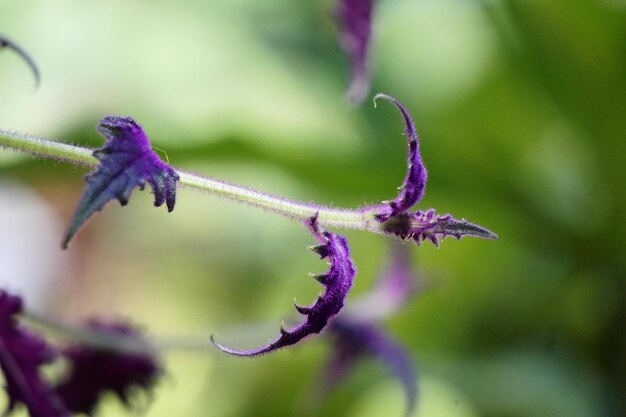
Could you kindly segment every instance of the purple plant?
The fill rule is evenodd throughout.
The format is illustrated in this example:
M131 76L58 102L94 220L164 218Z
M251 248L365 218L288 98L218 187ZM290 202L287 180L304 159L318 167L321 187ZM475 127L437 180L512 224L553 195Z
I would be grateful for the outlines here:
M354 301L350 310L333 321L328 328L327 337L331 340L332 346L328 362L315 386L320 388L321 393L324 397L338 386L359 363L368 359L376 360L385 366L404 388L406 399L406 415L411 415L415 408L417 397L417 375L408 351L381 328L380 321L394 314L416 295L417 283L417 276L411 265L410 253L407 246L396 242L392 242L389 262L386 268L380 275L372 290Z
M98 167L91 173L85 177L87 185L61 245L65 250L74 235L89 217L103 208L106 203L116 197L122 206L127 204L133 189L137 187L144 188L147 181L151 186L154 193L154 205L158 207L166 202L169 213L175 208L176 187L179 177L173 169L161 161L157 154L152 150L149 140L141 127L130 117L107 116L101 120L97 130L107 139L104 147L94 150L93 155L101 161Z
M104 391L113 391L125 404L129 406L129 389L136 386L150 391L162 372L151 346L133 327L121 322L106 324L96 320L90 321L87 328L91 335L88 339L105 340L114 337L127 343L120 343L113 349L78 343L59 349L47 343L41 336L26 329L19 323L16 316L22 313L22 299L0 290L0 368L4 374L5 386L9 401L6 413L11 413L18 404L23 404L31 417L68 417L74 413L92 415ZM68 371L55 385L41 376L40 367L52 363L62 356L68 360Z
M162 372L155 355L135 352L124 352L78 344L73 344L61 350L62 355L69 361L69 371L54 388L57 393L71 412L92 415L101 395L108 391L115 393L126 405L130 405L129 392L132 387L140 387L150 392ZM104 323L93 319L87 324L90 329L98 332L104 337L112 335L141 338L137 330L125 323Z
M166 203L169 211L174 209L177 185L181 184L272 212L304 223L318 244L311 248L329 263L326 273L311 275L324 286L324 292L309 306L294 306L305 317L302 323L288 329L281 326L280 335L268 344L251 350L237 350L217 343L212 336L210 342L221 351L237 356L254 357L296 344L308 337L328 329L334 341L333 353L326 376L336 382L361 358L376 357L400 380L407 394L407 410L412 411L416 398L416 378L408 353L379 327L378 321L397 310L408 301L415 291L405 247L394 249L388 271L364 301L354 303L357 308L340 315L356 274L347 239L321 227L356 229L420 243L427 239L438 247L440 238L471 236L494 239L498 236L483 227L447 215L438 215L433 209L410 211L424 195L427 175L420 153L418 136L408 110L394 97L380 94L375 97L391 101L400 111L404 121L408 145L407 171L399 193L393 200L356 209L339 209L292 201L219 180L200 176L177 170L161 161L151 148L150 141L140 126L131 117L104 117L97 128L107 139L103 147L95 150L68 145L11 131L0 129L0 147L26 152L94 168L86 178L87 184L63 241L64 249L83 224L113 198L126 205L133 189L150 184L154 194L155 207ZM7 391L10 397L9 411L18 403L24 403L32 417L53 417L79 413L92 414L103 391L113 391L124 403L128 403L128 387L138 386L150 391L160 372L156 357L157 341L140 338L132 327L121 324L91 323L87 328L77 329L60 326L61 331L81 342L62 351L70 363L70 372L52 388L39 375L39 366L53 360L55 351L39 338L16 325L13 315L21 310L20 301L2 293L0 341L0 364L7 381ZM58 324L43 319L43 324L59 328Z
M417 376L409 354L406 349L388 335L375 324L341 317L333 322L329 329L329 335L332 339L333 349L321 382L326 389L332 388L342 380L359 362L368 358L375 359L385 366L400 382L404 388L406 399L406 416L411 415L414 411L417 399Z
M24 329L18 322L16 315L22 313L22 299L0 290L0 368L4 374L5 384L8 400L7 414L11 413L18 404L24 404L31 417L62 417L70 415L64 405L41 375L40 367L55 360L58 355L57 351L36 334Z
M421 200L424 194L427 178L427 171L422 161L419 149L419 137L417 133L411 117L409 113L400 101L393 97L383 94L379 94L374 97L374 105L379 98L391 101L399 110L404 120L405 126L404 134L406 135L408 143L407 171L405 179L399 188L400 192L396 198L388 202L386 207L381 208L380 212L376 215L376 219L381 222L385 222L392 218L403 214Z
M350 252L346 238L320 229L317 223L317 215L306 221L306 225L319 244L310 249L319 254L322 259L328 259L329 267L328 272L321 274L313 274L311 275L325 287L324 293L310 306L305 307L295 304L296 310L306 317L305 321L297 326L288 330L281 326L279 338L267 345L254 350L237 350L226 347L214 341L213 336L210 337L218 349L230 354L240 356L255 356L273 351L287 346L294 345L304 338L314 333L320 333L326 326L331 318L338 314L344 306L344 301L352 285L356 273L356 269L350 256Z
M427 239L431 241L435 246L439 247L439 238L444 238L450 236L460 239L464 236L473 236L488 239L496 239L497 235L486 229L465 220L457 220L449 214L438 216L433 208L426 211L418 210L414 212L408 211L423 198L427 177L427 172L420 155L419 148L419 139L410 114L401 102L395 98L384 94L379 94L374 97L374 103L379 97L392 102L401 112L405 125L405 133L408 143L407 173L400 188L400 192L396 198L382 205L367 207L361 210L374 213L374 217L381 225L384 233L393 235L403 240L412 239L418 244Z

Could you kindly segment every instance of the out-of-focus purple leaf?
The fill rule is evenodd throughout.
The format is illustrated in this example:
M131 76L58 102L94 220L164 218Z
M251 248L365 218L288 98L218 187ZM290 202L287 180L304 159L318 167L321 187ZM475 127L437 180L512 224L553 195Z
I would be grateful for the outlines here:
M415 295L418 288L418 275L411 265L411 247L398 240L392 240L390 245L389 258L384 269L380 274L371 291L354 300L346 312L352 320L365 321L377 321L390 316L405 306Z
M117 198L122 205L126 205L133 189L137 187L144 188L147 181L151 186L154 194L154 203L157 207L165 203L170 212L174 209L176 194L176 187L179 177L173 168L163 162L151 148L150 141L141 127L130 117L109 116L102 119L97 129L107 140L103 147L94 151L93 155L101 161L97 168L85 177L87 184L63 241L62 245L64 249L68 247L70 240L89 217L101 209L112 199Z
M358 362L367 358L374 358L384 365L389 371L402 385L405 391L406 399L406 415L411 415L415 408L417 397L417 375L410 356L403 347L374 325L366 322L355 322L343 316L331 323L329 327L329 335L333 336L333 352L322 377L321 385L325 391L332 389L341 381Z
M348 99L354 104L362 102L369 92L370 86L370 73L368 60L369 50L369 44L371 36L373 0L339 0L337 9L338 21L340 28L340 43L349 59L351 68L350 81L347 94Z
M70 413L66 409L61 401L40 374L39 370L40 366L52 362L57 356L57 352L36 334L26 330L19 325L15 316L22 312L22 300L18 297L10 295L0 289L0 365L5 381L5 387L8 397L8 405L5 415L10 414L19 403L23 404L27 409L31 417L69 417Z
M325 274L311 275L324 286L325 290L311 306L303 306L295 305L296 310L307 318L304 322L290 329L285 329L282 325L279 337L267 345L251 350L236 350L217 343L211 335L211 339L217 348L232 355L252 357L271 352L278 349L295 344L304 338L312 334L321 332L326 326L331 318L335 316L343 308L345 299L352 286L356 273L356 269L351 258L348 243L345 237L320 229L317 223L317 215L306 222L307 226L319 244L311 249L320 255L322 259L328 259L329 268Z
M108 391L115 393L125 405L129 404L129 392L132 387L140 387L150 392L162 372L156 356L145 353L128 353L106 350L85 345L70 345L61 352L69 361L68 372L54 389L73 413L83 413L91 416L102 395ZM116 336L142 337L138 330L124 323L116 323L108 324L93 320L87 325L93 330L97 330L104 335L109 334Z

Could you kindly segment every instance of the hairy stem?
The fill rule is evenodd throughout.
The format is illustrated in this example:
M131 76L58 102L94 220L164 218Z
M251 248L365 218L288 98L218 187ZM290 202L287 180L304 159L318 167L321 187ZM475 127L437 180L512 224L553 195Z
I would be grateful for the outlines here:
M105 333L86 326L74 326L32 311L25 311L22 315L30 324L41 327L62 338L67 339L74 343L84 344L92 347L121 353L150 355L171 352L196 352L209 351L214 352L215 348L208 336L149 336L141 337L133 335L114 334L110 332Z
M238 185L182 171L176 171L180 177L179 184L190 188L208 192L215 195L263 209L298 221L307 220L318 212L318 223L323 226L365 230L383 234L379 223L374 220L373 212L369 210L362 210L340 209L287 200L281 197L263 193ZM38 157L55 159L75 165L94 167L100 162L92 155L93 149L70 145L51 140L0 128L0 146L7 149L30 154Z

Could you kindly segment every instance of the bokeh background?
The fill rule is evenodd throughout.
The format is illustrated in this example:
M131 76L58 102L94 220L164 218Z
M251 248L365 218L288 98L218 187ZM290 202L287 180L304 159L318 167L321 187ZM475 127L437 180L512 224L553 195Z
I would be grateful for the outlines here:
M445 240L439 250L428 244L412 248L414 265L427 290L384 325L411 352L420 372L419 417L590 417L626 415L626 226L622 209L626 206L626 3L622 0L379 0L375 14L372 50L373 91L395 95L410 108L422 138L422 152L430 173L426 197L418 206L455 214L497 231L500 241ZM406 149L399 115L390 105L350 107L343 97L349 67L338 45L332 1L281 0L89 1L0 0L0 31L32 53L42 72L42 86L35 92L31 74L14 54L0 51L0 126L96 148L103 141L94 128L103 115L133 115L175 166L294 198L336 206L354 207L392 197L404 174ZM321 287L306 275L326 267L305 248L312 240L297 223L181 188L175 212L152 208L150 192L136 192L125 209L113 202L87 225L66 253L58 245L82 189L84 169L1 151L0 158L0 277L3 287L23 294L30 309L74 324L93 316L130 318L153 334L182 337L220 332L220 340L251 347L277 335L280 319L293 316L292 301L312 301ZM321 405L307 394L327 357L329 342L322 335L290 350L253 360L236 359L213 351L166 353L167 376L159 385L145 416L274 416L307 415L362 417L403 415L402 389L377 363L365 363ZM390 246L385 237L347 231L359 273L348 303L369 289L386 260ZM102 416L129 415L113 398L99 411Z

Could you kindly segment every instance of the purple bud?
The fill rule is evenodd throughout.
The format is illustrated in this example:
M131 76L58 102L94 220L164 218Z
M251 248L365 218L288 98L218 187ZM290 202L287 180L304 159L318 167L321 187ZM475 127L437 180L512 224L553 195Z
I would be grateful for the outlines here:
M69 360L69 368L68 373L55 388L58 394L73 413L83 413L91 416L101 396L107 391L113 392L122 400L125 405L129 405L129 390L133 387L140 387L150 392L162 372L157 360L154 356L143 353L125 353L97 348L84 345L71 345L61 352ZM141 338L137 330L124 323L105 324L96 320L88 322L89 327L100 332L104 335L125 336Z
M401 113L405 123L405 133L408 144L407 171L406 176L400 187L400 192L396 198L388 202L388 207L382 207L376 218L382 222L400 214L404 213L416 204L423 197L427 179L427 171L421 158L419 146L419 138L412 120L410 114L400 101L393 97L383 94L377 94L374 98L374 104L377 99L382 98L391 102L398 108Z
M407 211L420 201L424 194L427 178L427 172L420 155L419 146L419 139L410 115L402 103L395 98L384 94L377 94L374 98L374 103L379 98L383 98L392 102L401 111L405 124L405 133L408 143L407 174L400 188L400 192L396 198L381 205L363 207L362 212L373 212L376 219L382 224L382 228L385 233L394 235L404 240L412 239L419 244L428 238L435 246L439 246L439 237L455 236L458 240L463 236L471 236L489 239L497 239L497 234L465 220L456 220L450 215L437 215L433 209L426 211L419 210L411 213Z
M8 294L0 289L0 365L5 381L5 387L8 397L8 406L5 414L10 413L18 403L23 404L28 410L31 417L68 417L69 413L65 408L63 404L39 373L39 367L53 361L57 356L57 352L36 334L26 330L19 325L15 316L22 312L22 302L20 298Z
M339 21L340 31L340 43L350 61L351 70L350 83L347 94L348 99L355 104L362 102L369 92L370 84L370 74L368 64L368 55L369 43L371 35L373 0L339 0L337 12Z
M5 48L13 51L21 57L25 61L27 65L31 70L34 76L35 82L35 88L39 87L40 81L40 73L38 68L34 61L31 57L25 50L15 43L9 39L5 37L0 35L0 49Z
M418 244L425 240L431 241L435 246L439 246L439 238L444 238L450 236L455 237L457 240L464 236L472 236L487 239L498 239L497 235L489 230L475 224L467 222L465 219L459 220L453 218L450 214L442 215L437 215L433 208L426 211L419 210L411 213L405 213L391 218L383 224L385 232L396 236L404 240L409 239L413 240Z
M321 230L317 223L317 215L305 223L320 245L311 249L328 260L329 268L326 273L314 276L325 288L324 293L310 306L295 306L296 310L307 318L304 322L290 329L281 328L280 336L269 344L252 350L238 350L226 347L216 342L211 335L211 339L217 348L232 355L251 357L271 352L278 349L295 344L304 338L312 334L321 332L327 325L330 319L340 312L344 305L344 301L352 286L356 273L356 269L351 258L348 243L345 237Z
M161 206L165 201L169 212L174 209L176 194L176 187L179 177L173 168L161 161L157 154L153 152L148 138L142 128L130 117L109 116L102 119L97 129L107 140L103 147L94 151L93 155L101 161L97 168L91 173L85 177L87 184L61 246L66 249L73 236L90 216L104 207L110 200L117 198L122 206L127 204L132 190L138 186L143 189L147 181L153 189L155 206Z

